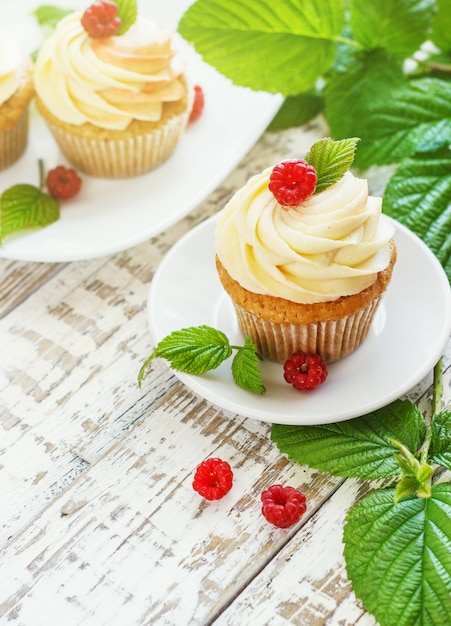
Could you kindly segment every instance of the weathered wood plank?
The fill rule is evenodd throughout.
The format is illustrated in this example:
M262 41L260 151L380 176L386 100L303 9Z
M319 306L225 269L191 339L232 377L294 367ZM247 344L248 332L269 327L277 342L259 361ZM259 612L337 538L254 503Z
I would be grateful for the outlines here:
M61 264L28 263L24 262L0 259L0 318L4 316L37 290L44 283L60 272L65 265Z
M127 624L203 624L223 602L223 598L238 593L245 581L252 580L261 567L295 530L281 533L269 525L260 514L259 494L264 487L277 480L304 489L312 507L319 506L341 481L291 463L282 457L268 437L269 425L224 414L201 400L193 402L192 394L179 384L169 396L98 460L5 545L0 553L0 577L3 581L0 614L18 624L48 624L51 617L64 616L64 623ZM229 460L235 471L234 487L226 497L217 503L204 502L190 487L194 470L201 459L214 454Z

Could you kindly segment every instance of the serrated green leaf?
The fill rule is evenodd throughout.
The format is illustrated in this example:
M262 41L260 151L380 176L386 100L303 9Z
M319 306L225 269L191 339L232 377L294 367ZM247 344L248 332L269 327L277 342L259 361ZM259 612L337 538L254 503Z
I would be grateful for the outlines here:
M262 382L261 373L259 367L259 358L256 352L256 348L251 339L246 337L245 342L245 346L239 349L235 355L232 364L232 375L237 385L249 391L261 394L266 391L265 387Z
M387 185L383 200L383 211L405 225L427 244L440 261L451 283L451 151L448 147L439 151L428 153L421 153L403 161L399 166Z
M451 469L451 410L444 410L435 415L432 424L432 438L430 450L430 461L447 468Z
M131 26L136 20L137 16L137 4L136 0L113 0L118 6L118 14L117 14L121 21L121 25L117 32L117 35L121 35L125 33Z
M325 104L325 114L332 136L336 139L354 136L364 137L367 129L365 119L375 100L398 84L406 82L401 63L383 51L360 52L347 50L341 53L333 71L329 73L324 90Z
M437 10L433 22L431 39L436 46L442 50L451 50L451 3L447 0L436 0Z
M433 0L370 0L351 0L351 28L355 38L365 49L384 49L397 56L407 57L417 50L427 37L428 31L432 22L433 13L435 4Z
M198 53L210 64L236 84L287 96L311 89L318 78L332 65L336 52L335 40L341 33L344 22L343 0L324 0L320 3L314 0L292 0L288 2L274 2L270 0L249 0L245 3L240 0L199 0L190 6L179 22L178 29L181 35L195 46Z
M271 438L282 452L294 461L334 475L349 477L357 476L367 479L395 476L400 473L398 464L394 456L398 448L388 440L391 438L403 443L412 453L416 452L422 443L426 429L424 419L416 406L405 400L398 400L383 408L362 417L337 423L312 426L297 426L273 424Z
M27 184L17 184L5 190L0 197L0 242L7 236L20 231L47 226L59 219L60 214L58 201L35 186Z
M208 371L216 368L232 354L232 349L225 334L220 331L205 325L190 327L175 331L160 341L152 354L150 358L161 357L169 361L172 368L176 370L193 374L201 375Z
M312 119L322 111L323 105L323 97L314 93L305 93L297 96L291 96L286 98L276 115L268 127L269 131L281 130L297 126L304 124Z
M394 489L378 490L363 498L352 507L347 515L344 533L344 553L347 571L357 597L361 599L367 610L374 615L382 626L443 626L451 611L451 483L433 485L431 497L426 499L411 497L394 503Z
M409 83L387 91L373 102L360 126L362 139L356 159L356 165L364 168L373 165L380 165L397 163L417 152L429 152L448 145L451 141L451 83L434 78L424 78L410 81Z
M59 21L69 14L75 10L73 9L64 9L60 7L52 5L42 5L37 7L33 12L40 26L46 26L51 28L55 28Z
M305 160L316 169L317 179L315 194L319 193L339 180L349 169L354 159L358 138L352 138L334 141L330 138L326 137L314 143L307 154Z

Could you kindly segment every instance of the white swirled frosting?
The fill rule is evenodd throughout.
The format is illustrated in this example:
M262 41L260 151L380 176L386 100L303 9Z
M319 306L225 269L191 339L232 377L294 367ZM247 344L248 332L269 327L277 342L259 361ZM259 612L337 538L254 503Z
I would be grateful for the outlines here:
M23 72L25 59L24 55L18 46L13 42L3 38L0 42L0 105L7 101L19 87Z
M122 35L98 39L91 39L80 24L81 12L75 12L60 21L54 33L40 49L35 67L35 88L39 97L53 115L64 122L77 125L89 122L102 128L121 130L126 129L133 119L155 122L161 118L164 103L182 99L185 94L185 88L181 78L183 67L171 47L171 37L157 28L152 22L141 17Z
M217 256L231 277L246 289L254 293L279 297L298 303L311 303L332 301L344 296L355 294L370 286L375 281L377 273L389 265L391 253L389 242L394 232L393 224L381 213L382 198L369 196L367 182L348 172L337 182L320 193L311 196L297 207L287 208L280 205L268 188L269 177L273 168L269 168L253 177L233 196L219 215L215 236Z

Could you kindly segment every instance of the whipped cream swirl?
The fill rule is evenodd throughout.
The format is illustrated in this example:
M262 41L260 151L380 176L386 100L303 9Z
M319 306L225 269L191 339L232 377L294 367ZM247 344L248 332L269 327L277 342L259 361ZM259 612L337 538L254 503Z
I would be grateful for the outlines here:
M3 38L0 42L0 105L7 101L17 90L20 84L25 65L25 59L24 55L18 46L13 42Z
M151 21L140 18L122 35L99 39L90 38L80 23L82 12L72 13L61 20L52 36L41 47L36 63L35 74L35 88L39 97L54 116L67 123L78 125L89 122L101 128L123 130L135 119L149 122L156 122L161 119L164 102L176 102L184 98L186 89L182 80L183 66L171 46L171 37L157 28Z
M269 177L273 168L269 168L253 177L231 199L219 215L216 231L216 249L219 260L232 278L246 289L257 294L270 295L305 304L332 301L344 296L355 294L370 286L375 281L377 274L389 265L391 253L389 242L395 230L391 222L381 212L382 199L368 195L367 181L356 177L348 172L337 182L320 193L313 195L296 207L287 208L280 205L268 188Z

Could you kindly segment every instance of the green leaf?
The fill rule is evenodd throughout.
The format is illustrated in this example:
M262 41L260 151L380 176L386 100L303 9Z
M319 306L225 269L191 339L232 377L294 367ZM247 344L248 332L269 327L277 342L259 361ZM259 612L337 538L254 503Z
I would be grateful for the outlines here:
M351 0L351 28L355 38L365 49L371 49L382 48L395 55L403 57L407 57L417 50L427 37L428 32L433 16L434 2L430 0L370 0Z
M328 75L324 90L325 104L325 113L332 135L335 139L357 136L364 138L367 129L365 119L375 100L381 98L381 94L389 93L395 85L406 82L402 68L402 64L383 51L379 50L368 52L344 51L342 47L340 56L333 70Z
M47 226L59 219L60 214L58 201L35 186L27 184L17 184L5 190L0 197L0 242L7 236L20 231Z
M395 494L395 503L401 498L414 493L421 498L428 498L431 494L431 482L434 469L427 463L422 463L402 444L396 440L390 439L400 452L394 454L399 464L402 474L401 480L396 487Z
M429 152L448 145L451 141L451 83L434 78L415 79L405 85L395 87L391 90L387 90L381 97L375 99L374 103L369 109L360 127L362 140L356 160L356 164L364 168L369 166L398 163L404 158L410 156L416 152Z
M358 138L352 138L334 141L328 137L320 140L313 144L306 156L305 160L316 169L317 180L315 194L322 191L339 180L349 169L354 159Z
M250 337L246 337L244 347L239 348L232 362L232 375L237 385L249 391L261 394L266 391L265 387L262 382L259 366L259 358L256 351L256 348Z
M345 556L347 571L357 597L361 599L367 610L374 615L382 626L443 626L451 612L451 483L433 485L431 497L426 499L411 497L394 503L394 489L376 490L356 503L348 513L344 530Z
M56 6L50 5L42 5L37 7L33 12L40 26L46 26L51 28L55 28L59 21L69 14L75 10L73 9L64 9Z
M136 20L137 16L137 4L136 0L113 0L118 6L118 14L117 14L121 21L121 25L117 32L117 35L121 35L125 33L131 26Z
M451 469L451 410L444 410L435 415L432 424L432 438L430 450L430 461L447 468L447 469Z
M268 131L274 131L281 130L301 125L306 123L312 119L322 111L323 105L323 99L320 95L313 93L306 93L296 96L290 96L286 98L276 115L268 127Z
M435 152L417 154L401 163L387 185L383 200L383 211L387 214L401 222L421 238L430 248L434 252L441 263L451 283L451 151L448 147Z
M449 0L436 0L437 11L434 18L431 39L436 46L442 50L446 50L451 51L451 5Z
M413 454L417 451L423 440L425 433L425 422L418 408L408 401L397 400L389 405L365 416L351 420L337 423L312 426L297 426L273 424L271 438L282 452L294 461L334 475L349 477L358 476L364 479L372 479L400 475L399 466L394 456L397 449L389 438L402 442Z
M206 325L195 327L190 327L175 331L161 340L156 347L141 369L139 380L142 380L143 368L148 365L153 358L162 357L169 361L172 368L176 370L198 375L202 375L206 372L217 367L232 354L232 349L225 334Z
M271 0L248 0L244 3L240 0L199 0L190 6L179 22L178 29L181 35L195 46L198 53L210 64L236 84L287 96L311 89L318 78L332 65L336 52L335 40L341 33L344 23L342 0L292 0L288 2L275 2Z

